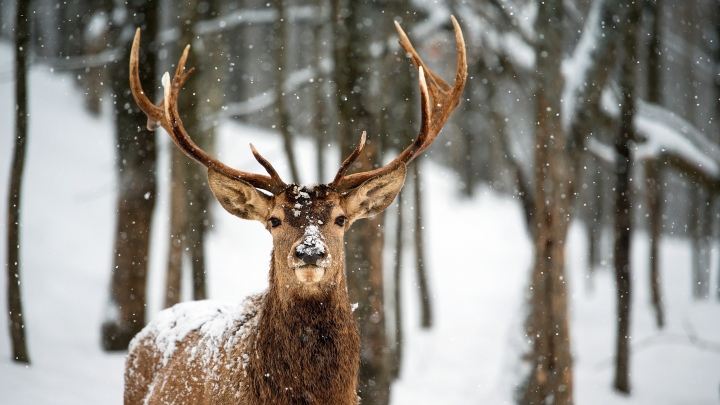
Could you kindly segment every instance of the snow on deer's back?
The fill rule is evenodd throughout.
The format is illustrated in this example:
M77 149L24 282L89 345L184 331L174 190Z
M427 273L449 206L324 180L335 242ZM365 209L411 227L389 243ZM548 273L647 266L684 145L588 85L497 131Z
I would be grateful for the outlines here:
M132 340L126 364L126 387L135 387L131 392L126 392L126 403L144 403L147 398L156 397L163 403L169 402L171 396L182 403L193 398L193 393L214 389L218 391L214 397L226 395L239 398L242 378L236 385L218 384L207 386L207 382L222 381L229 376L229 370L242 371L245 378L248 357L246 347L247 337L257 329L257 313L263 294L248 297L241 305L229 305L210 300L181 303L160 312L157 317ZM173 391L179 383L182 387L180 398L167 394ZM157 374L161 368L179 371L169 373ZM195 377L198 372L203 379Z

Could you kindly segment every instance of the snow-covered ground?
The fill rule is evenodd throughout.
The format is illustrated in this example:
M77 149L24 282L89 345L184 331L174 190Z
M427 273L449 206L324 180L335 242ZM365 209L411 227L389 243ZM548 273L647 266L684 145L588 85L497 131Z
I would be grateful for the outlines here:
M110 277L114 221L115 187L113 133L108 111L100 118L92 118L82 110L82 98L69 75L52 74L47 67L35 66L30 77L30 134L23 199L22 240L22 275L27 334L32 364L29 368L11 363L7 327L0 329L0 404L121 404L124 354L107 354L100 350L100 327ZM436 323L431 332L420 331L413 268L404 268L404 288L406 352L400 380L393 386L393 404L500 404L512 402L512 383L516 380L517 358L514 342L519 341L524 294L531 262L531 245L525 231L519 202L484 188L473 201L457 199L451 172L426 160L427 252ZM703 339L720 343L720 303L714 299L697 302L690 297L689 247L684 240L665 238L662 243L662 275L668 326L658 338L649 304L646 235L636 235L633 247L633 289L632 340L637 346L631 365L633 395L624 398L611 390L614 337L614 285L611 271L599 270L594 279L594 291L589 294L585 277L585 242L581 228L574 226L568 247L572 337L575 357L575 397L578 404L718 404L720 400L720 354L691 345L686 336L689 329ZM215 205L213 217L214 227L209 239L209 271L210 297L232 303L265 287L272 239L260 224L234 218ZM247 145L251 140L283 175L286 169L279 136L269 131L226 123L221 126L218 148L220 159L243 170L261 171ZM167 248L167 141L162 131L160 190L154 226L148 310L150 317L160 309L164 262ZM5 213L13 128L13 83L3 74L0 78L0 209ZM309 142L298 142L305 181L315 181L315 154ZM12 53L7 44L0 44L0 72L11 71ZM5 298L0 301L0 324L7 325ZM0 261L5 262L5 232L0 233ZM3 298L6 285L4 272L0 282ZM5 229L6 215L0 215L0 229Z

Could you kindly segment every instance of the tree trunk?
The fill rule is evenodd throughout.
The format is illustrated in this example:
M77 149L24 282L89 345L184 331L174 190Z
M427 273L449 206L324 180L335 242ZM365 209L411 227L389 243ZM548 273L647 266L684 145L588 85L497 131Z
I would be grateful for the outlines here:
M402 274L403 238L403 190L398 195L396 200L398 208L397 213L397 221L395 247L395 264L393 276L395 322L394 357L391 372L392 379L397 379L401 370L403 354L402 303L401 285L402 281Z
M188 253L186 257L190 262L192 281L192 296L194 300L207 299L205 271L204 245L206 224L206 209L208 205L208 197L207 172L205 167L182 155L185 166L185 185L186 189L185 214L185 249ZM200 103L208 98L205 85L200 85L203 80L199 73L197 78L188 82L185 87L186 97L179 99L179 108L183 113L185 128L194 138L196 144L203 150L210 150L208 140L200 125ZM188 44L193 44L195 39L194 30L195 23L199 20L198 10L200 2L196 0L182 2L181 11L181 21L191 21L191 24L184 24L180 39L181 43L181 49ZM191 47L187 66L201 68L201 60L207 59L207 50L204 50L202 55L197 54L200 50L196 47Z
M717 143L720 139L720 75L714 75L714 91L715 95L714 110L714 125L715 139L712 139ZM715 34L720 36L720 16L720 6L720 2L715 2L715 8L716 17L715 24ZM720 300L720 261L718 261L717 274L717 289L716 291L717 299ZM715 47L715 52L713 52L713 57L715 66L720 65L720 47ZM718 194L714 193L714 197L717 198Z
M296 162L293 141L293 130L292 123L286 100L284 87L287 80L286 47L287 42L286 33L288 22L285 10L285 4L286 0L277 0L276 3L280 20L274 24L275 30L276 42L275 47L276 73L274 86L277 90L276 112L278 119L279 129L281 133L293 183L299 184L300 180Z
M387 343L385 323L383 290L382 251L384 243L383 230L383 214L356 222L346 235L346 266L348 289L351 302L360 304L354 313L359 324L362 339L359 394L363 404L383 405L389 403L390 379L389 348ZM377 143L365 145L366 152L358 160L363 159L359 171L371 171L376 161L372 157L377 154Z
M201 100L195 103L197 132L196 142L201 149L212 152L214 149L216 121L200 121L201 117L214 117L221 110L224 100L224 92L223 85L225 76L227 59L222 56L225 54L224 41L221 34L212 34L203 38L204 48L201 56L195 51L198 74L193 88L198 94L196 100ZM208 298L207 287L206 261L205 257L207 232L210 227L210 203L214 198L208 184L206 167L192 161L187 169L188 200L186 205L187 213L187 242L191 264L193 285L193 300L202 300ZM204 12L195 14L198 20L208 19L217 13L217 4L210 2L207 9L199 8ZM191 18L195 13L189 13Z
M709 236L710 212L709 199L706 191L702 186L696 185L697 186L689 191L692 193L691 222L689 229L691 233L692 249L693 294L694 299L704 299L709 297L710 283L710 275L709 271L710 259L710 245Z
M182 151L171 143L170 210L170 229L168 253L166 272L166 285L164 307L168 308L180 302L182 293L182 274L185 240L186 240L187 196L185 180L187 168L187 160Z
M374 21L376 25L382 17L375 4L355 1L332 0L335 35L334 42L336 101L339 111L341 150L343 159L353 151L361 130L366 130L370 135L364 150L351 170L365 171L373 169L380 161L380 139L377 132L377 116L365 107L373 104L370 85L373 59L369 49L378 28L368 23ZM386 336L383 295L382 251L384 242L383 233L383 215L378 215L373 218L364 219L354 224L346 235L346 266L348 289L351 302L360 304L354 313L359 325L361 336L361 363L359 373L359 394L364 405L387 405L390 395L390 352Z
M635 111L634 99L636 72L636 52L638 40L637 30L640 16L640 3L631 4L623 41L625 48L624 58L622 64L620 81L622 96L620 131L615 141L616 160L615 169L615 236L614 263L617 293L617 332L614 388L618 391L626 394L630 393L629 371L630 352L631 266L630 262L632 222L632 191L630 186L633 164L630 142L634 140L633 122Z
M648 46L648 58L647 62L648 66L647 78L648 92L648 102L660 105L662 102L662 73L661 50L661 32L662 0L650 0L646 2L652 19L652 24Z
M414 231L416 264L418 287L421 303L421 327L428 330L432 325L432 309L427 277L427 269L424 254L424 241L423 235L424 229L422 215L423 215L422 202L421 181L419 167L422 159L418 156L413 165L413 169L414 191L415 199L414 203L415 207L415 233Z
M662 185L658 164L656 160L650 160L645 164L647 183L648 205L648 226L650 234L650 284L651 300L655 313L656 326L661 329L664 327L664 313L662 301L661 284L659 265L659 243L662 232L662 204L663 200Z
M601 265L602 257L602 238L604 230L602 217L604 216L603 207L603 177L602 168L595 158L587 154L588 159L587 166L589 169L587 196L587 205L586 226L588 245L588 264L587 287L590 292L594 287L594 276L596 268Z
M496 137L499 144L500 153L505 156L504 162L509 166L510 172L515 184L513 192L519 199L522 205L527 230L532 238L536 229L534 215L535 206L534 195L531 184L531 180L526 177L522 167L512 150L508 139L509 135L506 125L506 116L503 112L505 107L501 103L496 86L491 84L501 80L500 76L481 59L475 62L474 73L478 78L482 78L482 83L489 83L483 85L486 96L479 101L479 105L486 107L490 117L491 131L496 133ZM510 61L505 58L501 61L501 66L512 66ZM469 64L468 68L474 65Z
M322 63L323 57L323 48L322 43L326 39L323 34L326 23L321 23L313 27L314 63L314 68L316 72L313 90L315 103L314 108L314 127L317 155L317 182L320 184L324 183L326 152L328 140L328 122L329 124L327 105L328 96L327 85L327 78L323 71ZM319 8L327 7L326 1L321 0L316 3Z
M180 301L182 296L182 275L185 259L189 260L192 274L192 295L195 300L207 299L206 285L205 252L205 235L208 224L208 213L209 193L206 170L203 166L193 161L172 145L173 153L172 166L170 248L168 255L167 280L165 306L169 307ZM178 102L184 126L197 145L204 150L211 150L211 134L201 128L200 121L200 108L198 100L207 99L205 88L198 84L203 80L200 73L186 83L183 90L185 96L179 98ZM193 44L195 36L193 31L195 23L198 19L198 0L181 2L180 13L180 21L187 22L181 25L181 35L178 41L178 49L182 49L189 44ZM198 55L198 49L191 47L186 70L194 66L201 70L200 62L207 57Z
M119 44L122 57L113 65L112 86L115 97L115 105L117 161L119 176L119 189L117 205L118 214L115 241L115 249L108 316L102 328L104 350L126 350L131 338L145 326L146 282L151 227L156 191L156 151L155 134L146 129L146 117L136 105L129 90L129 57L132 37L120 37L123 42ZM144 33L143 37L155 41L157 34L157 1L138 1L139 6L127 10L127 16L134 16L127 23L132 27L140 26ZM157 56L151 44L143 48L151 50L140 56L140 78L145 82L143 86L149 98L153 100L156 80L155 67Z
M648 201L650 241L650 286L651 300L655 313L656 326L661 329L664 327L664 311L662 301L660 272L659 267L659 242L662 235L662 218L663 202L660 166L656 160L651 160L645 165L646 169ZM652 20L652 24L648 49L648 71L647 75L648 97L648 102L660 105L662 104L662 74L660 25L662 14L662 0L646 1Z
M30 21L29 16L30 0L19 0L17 4L15 27L15 99L16 103L15 116L15 140L8 197L7 236L8 249L7 260L8 278L7 282L8 296L8 323L12 346L12 360L19 363L30 364L25 335L24 315L22 307L20 271L20 233L21 197L23 174L27 145L27 59L29 40Z
M536 31L539 39L536 45L537 65L536 115L535 172L535 221L537 229L534 235L535 261L531 276L530 307L526 328L526 338L531 346L527 358L531 366L530 373L520 390L518 399L521 404L573 404L572 361L568 320L568 299L565 281L565 260L564 251L570 212L571 175L566 148L566 138L559 115L562 86L560 63L562 59L562 31L564 15L562 0L547 0L539 4Z

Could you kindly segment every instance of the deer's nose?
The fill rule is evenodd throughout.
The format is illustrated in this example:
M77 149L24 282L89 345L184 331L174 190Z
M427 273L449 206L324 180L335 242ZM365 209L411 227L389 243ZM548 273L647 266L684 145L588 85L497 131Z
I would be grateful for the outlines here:
M312 246L301 244L296 248L295 255L296 257L301 260L308 265L317 265L318 261L322 260L325 256L325 249L321 246L316 245Z

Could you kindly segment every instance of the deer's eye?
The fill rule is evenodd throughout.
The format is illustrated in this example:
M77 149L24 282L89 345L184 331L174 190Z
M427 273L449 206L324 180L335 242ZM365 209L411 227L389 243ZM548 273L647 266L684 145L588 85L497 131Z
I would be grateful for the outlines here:
M281 225L281 220L275 217L273 217L269 219L269 220L271 227L275 228Z
M335 220L335 224L339 226L345 226L346 221L347 219L346 217L341 215L342 216L338 216Z

